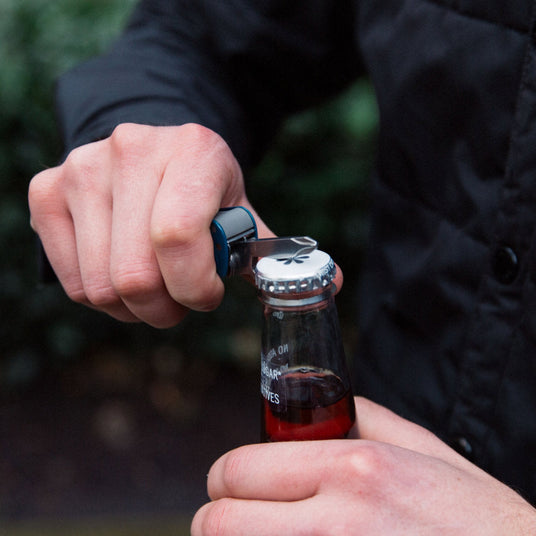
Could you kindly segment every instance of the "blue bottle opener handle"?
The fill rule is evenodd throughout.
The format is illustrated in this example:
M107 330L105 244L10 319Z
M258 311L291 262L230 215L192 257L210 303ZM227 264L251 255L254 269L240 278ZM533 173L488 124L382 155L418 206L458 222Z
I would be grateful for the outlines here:
M231 274L233 261L232 257L231 244L238 241L257 238L257 227L254 218L249 210L241 206L227 208L221 209L212 222L211 227L211 232L214 244L214 253L216 264L217 273L222 279Z

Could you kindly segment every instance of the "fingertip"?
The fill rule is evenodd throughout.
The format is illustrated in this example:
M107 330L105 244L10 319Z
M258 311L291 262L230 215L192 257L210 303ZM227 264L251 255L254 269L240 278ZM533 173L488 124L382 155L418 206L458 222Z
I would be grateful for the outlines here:
M207 503L200 508L195 514L192 520L190 528L190 536L201 536L208 533L205 530L205 526L208 515L211 508L211 503Z
M336 289L337 294L341 289L343 285L344 280L344 276L342 270L338 264L334 264L336 265L336 270L334 279L333 283Z
M211 500L217 500L227 496L238 497L242 496L243 492L242 488L245 481L247 484L249 471L249 464L258 465L256 461L258 457L259 448L268 456L266 452L270 447L265 444L249 444L235 448L225 453L213 463L207 476L207 491Z
M218 308L223 300L225 292L225 284L216 271L215 263L208 260L208 267L205 265L200 265L189 273L188 278L180 281L178 278L170 291L171 296L179 303L191 310L198 312L211 312Z

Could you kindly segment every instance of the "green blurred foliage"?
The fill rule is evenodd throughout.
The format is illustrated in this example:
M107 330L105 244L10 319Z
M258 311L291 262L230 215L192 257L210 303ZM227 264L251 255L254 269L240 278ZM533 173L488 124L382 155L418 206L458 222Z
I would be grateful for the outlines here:
M27 188L29 180L34 174L56 163L61 151L61 142L56 128L53 102L54 84L59 74L81 60L103 50L123 24L133 0L2 0L0 4L0 122L0 180L2 194L0 198L0 308L2 315L0 326L0 387L15 387L28 384L49 368L54 368L83 351L89 339L91 319L77 307L68 303L59 288L37 288L36 241L30 228L27 204Z
M36 281L35 238L30 228L26 196L29 179L37 172L56 163L60 155L61 145L55 122L53 101L54 83L60 73L84 59L103 51L125 23L135 0L0 0L0 177L2 188L0 200L0 341L0 388L13 389L31 384L35 380L105 346L121 346L138 356L155 345L170 344L180 346L185 354L247 361L260 316L253 289L241 281L230 281L226 299L217 312L208 314L192 314L184 325L170 330L158 331L142 325L122 325L100 314L71 303L57 286L42 287ZM361 261L367 227L368 177L373 158L377 116L373 92L366 80L361 80L334 102L290 119L250 181L250 197L268 223L280 234L308 234L318 239L322 248L331 253L345 271L347 288L340 295L343 321L351 318L350 308Z

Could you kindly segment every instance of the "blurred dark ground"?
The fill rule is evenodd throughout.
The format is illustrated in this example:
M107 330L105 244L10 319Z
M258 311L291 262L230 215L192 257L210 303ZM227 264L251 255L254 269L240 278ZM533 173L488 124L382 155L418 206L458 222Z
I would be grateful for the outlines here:
M123 25L135 0L0 0L0 315L0 535L52 534L135 535L149 530L155 535L186 534L192 513L206 501L205 478L212 461L233 447L257 441L259 408L258 364L261 310L252 287L242 281L229 281L225 301L215 313L190 315L180 327L160 331L141 325L124 325L69 302L58 286L41 286L36 278L35 239L30 228L26 197L28 182L35 173L56 163L61 152L53 111L53 87L56 77L74 64L105 49ZM368 175L373 161L377 116L373 93L367 80L360 80L336 101L290 119L248 184L250 198L269 225L279 234L305 234L315 237L343 268L346 283L337 300L349 358L359 333L354 318L354 299L367 231Z

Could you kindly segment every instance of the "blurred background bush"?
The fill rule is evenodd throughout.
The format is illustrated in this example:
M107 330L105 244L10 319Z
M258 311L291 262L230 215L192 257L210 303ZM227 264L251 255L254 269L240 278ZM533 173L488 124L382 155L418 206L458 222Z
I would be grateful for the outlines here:
M30 228L26 196L30 177L57 162L62 148L56 128L53 101L54 82L60 73L84 59L103 51L124 25L135 0L0 0L0 184L0 312L0 525L8 521L13 532L17 523L34 519L109 516L139 513L191 513L202 501L203 476L211 459L226 449L256 437L256 410L245 409L244 398L251 397L257 403L257 368L260 310L252 288L241 281L230 281L224 304L213 314L193 314L179 327L161 331L140 325L123 325L68 301L60 288L38 284L35 238ZM350 355L357 333L354 318L354 298L367 230L368 176L373 161L377 118L374 96L367 79L359 81L335 101L290 119L248 184L251 199L266 220L278 234L307 234L319 239L321 248L331 253L345 271L345 287L337 302ZM87 449L93 449L94 461L88 461ZM201 450L195 441L212 445ZM225 417L237 419L226 424Z

